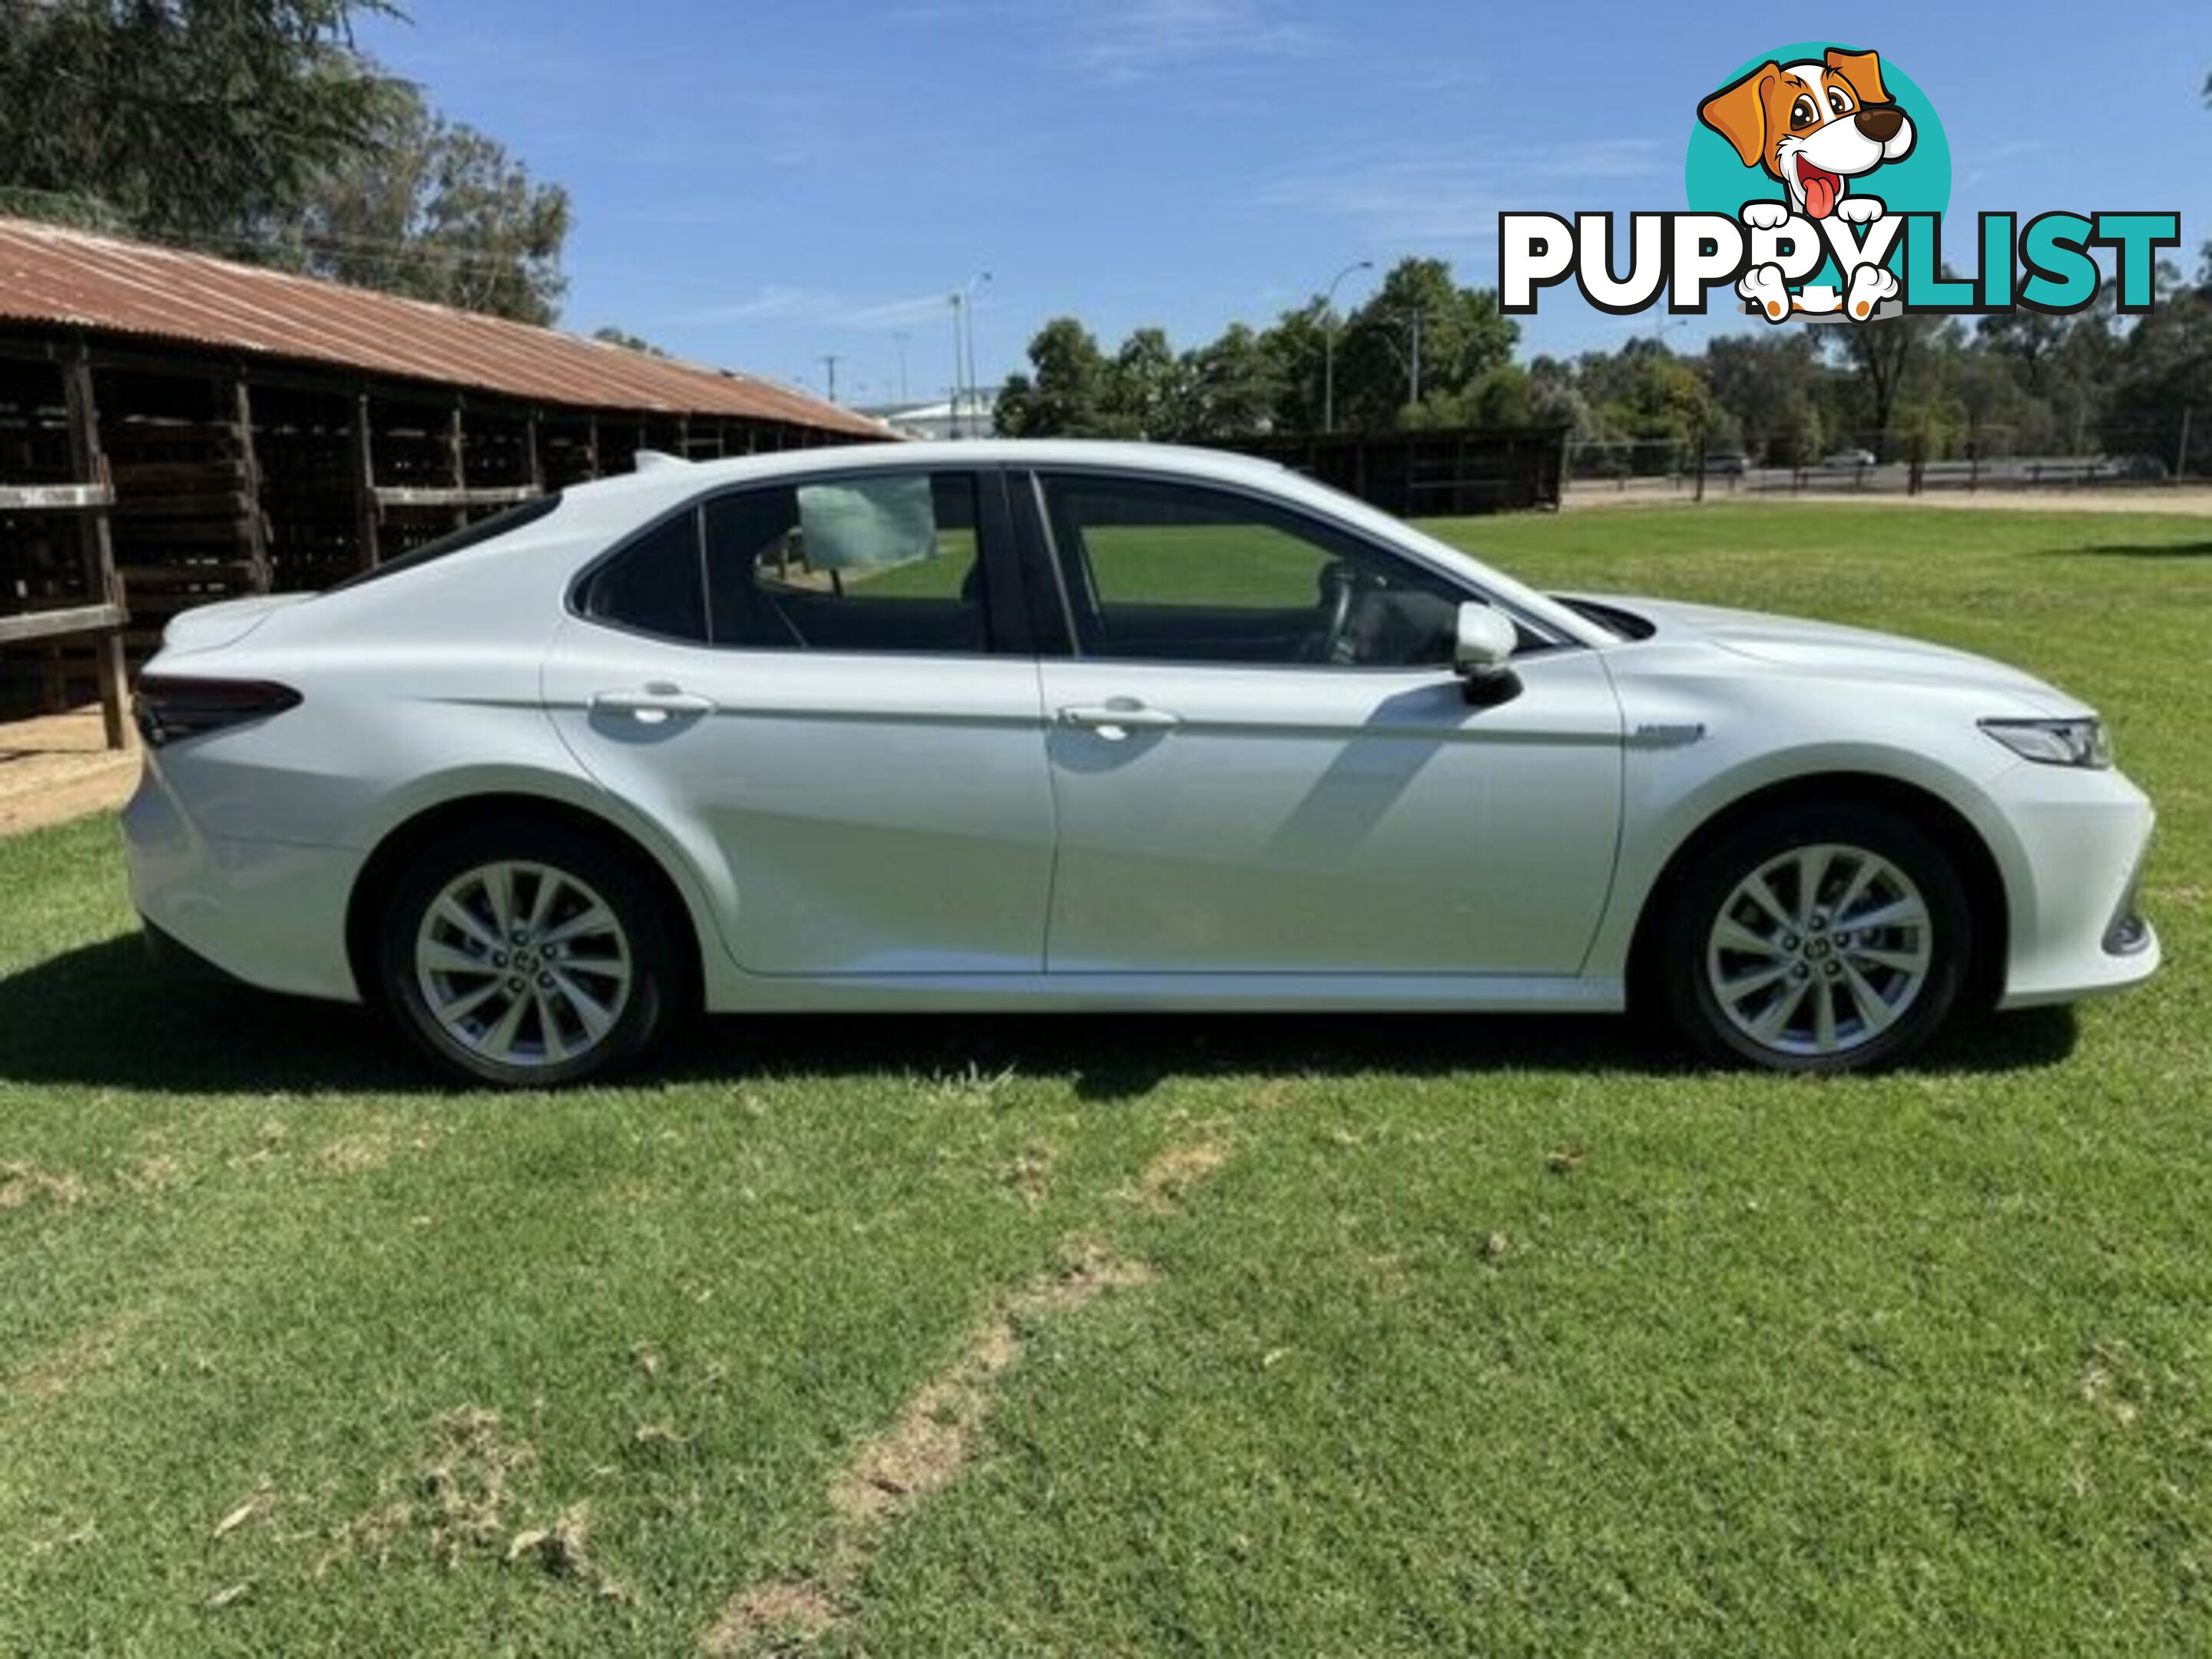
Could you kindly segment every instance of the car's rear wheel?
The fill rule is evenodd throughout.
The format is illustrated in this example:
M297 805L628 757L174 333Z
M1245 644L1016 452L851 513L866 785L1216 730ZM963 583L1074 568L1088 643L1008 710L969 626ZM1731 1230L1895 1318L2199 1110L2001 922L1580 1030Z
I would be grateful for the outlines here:
M1657 964L1664 1000L1676 1028L1706 1054L1790 1072L1827 1073L1874 1068L1901 1059L1929 1038L1959 1002L1973 951L1972 915L1956 866L1942 848L1907 818L1871 806L1805 805L1761 816L1723 836L1692 863L1668 910Z
M652 892L625 859L589 835L560 823L500 819L468 826L427 849L396 884L381 931L380 969L386 1000L402 1024L435 1060L471 1079L513 1086L556 1085L597 1075L635 1056L662 1030L670 1007L673 959L667 930Z

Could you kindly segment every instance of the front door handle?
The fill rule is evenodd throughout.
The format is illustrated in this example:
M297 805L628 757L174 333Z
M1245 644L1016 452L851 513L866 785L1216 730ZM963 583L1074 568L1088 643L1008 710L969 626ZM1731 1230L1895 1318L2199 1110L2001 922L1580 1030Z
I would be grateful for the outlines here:
M1181 725L1180 717L1170 712L1149 707L1133 699L1115 699L1103 705L1064 707L1058 711L1062 724L1093 731L1104 740L1124 741L1132 732L1166 730Z
M654 683L640 689L601 691L592 697L589 707L594 714L626 715L641 724L659 725L674 719L702 716L714 712L715 703L705 696L684 692L677 686L665 683Z

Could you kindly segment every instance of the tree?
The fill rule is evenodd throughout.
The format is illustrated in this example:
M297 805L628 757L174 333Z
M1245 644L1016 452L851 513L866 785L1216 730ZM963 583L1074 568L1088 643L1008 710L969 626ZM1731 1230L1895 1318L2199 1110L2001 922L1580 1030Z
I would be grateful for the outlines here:
M568 198L556 186L536 185L492 138L432 112L416 88L391 77L354 47L355 17L396 13L384 0L0 0L0 206L55 221L187 246L530 322L552 321L563 286L557 264L568 225Z
M1191 396L1187 365L1177 357L1164 332L1155 326L1134 330L1121 346L1107 371L1099 435L1131 440L1176 441L1196 435L1197 419Z
M1261 348L1271 367L1270 377L1277 387L1271 424L1277 431L1317 432L1324 426L1324 362L1329 323L1322 308L1322 296L1316 295L1312 304L1284 313L1260 338ZM1342 325L1336 324L1340 343Z
M1474 383L1510 360L1519 325L1499 314L1492 290L1457 287L1445 260L1407 258L1388 271L1375 294L1337 329L1334 354L1336 425L1345 429L1377 431L1417 422L1431 425L1455 422L1458 401Z
M997 430L1012 438L1099 434L1107 416L1108 363L1093 336L1076 319L1063 317L1050 320L1032 339L1027 350L1035 377L1017 374L1007 376L996 405Z
M1212 343L1186 356L1184 373L1191 416L1184 436L1199 441L1225 441L1262 435L1273 428L1275 412L1285 389L1281 366L1261 337L1243 323L1234 323Z
M1938 315L1907 313L1866 323L1834 325L1825 329L1825 337L1837 344L1838 358L1850 372L1862 397L1861 412L1877 453L1888 459L1892 424L1897 406L1926 359L1939 348L1955 348L1959 331L1949 320Z
M1754 335L1716 337L1705 353L1704 374L1712 401L1733 417L1738 439L1754 462L1779 465L1802 465L1818 459L1821 439L1820 412L1822 368L1810 329L1765 329Z
M495 139L433 112L413 86L387 82L370 141L311 180L303 207L288 235L289 263L313 275L541 325L554 321L565 286L558 262L569 224L568 198L558 185L537 184Z
M661 348L616 325L609 325L600 326L592 331L591 337L601 343L641 353L650 356L665 358L671 355Z
M2180 471L2203 472L2212 443L2212 249L2209 249L2204 277L2193 288L2161 283L2164 296L2157 307L2138 319L2118 350L2111 401L2107 447L2149 455Z
M53 217L105 217L135 234L175 240L214 240L223 247L293 213L318 175L368 147L392 84L352 47L351 23L356 15L389 12L382 0L0 0L0 181L22 206L48 201Z

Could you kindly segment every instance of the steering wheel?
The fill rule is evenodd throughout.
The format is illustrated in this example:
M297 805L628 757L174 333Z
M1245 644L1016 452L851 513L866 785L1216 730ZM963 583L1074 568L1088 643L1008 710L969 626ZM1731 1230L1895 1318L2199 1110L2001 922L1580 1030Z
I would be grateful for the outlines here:
M1322 576L1323 592L1329 598L1330 613L1322 644L1321 660L1330 665L1348 665L1355 661L1357 645L1351 630L1359 578L1349 564L1340 562L1330 567Z

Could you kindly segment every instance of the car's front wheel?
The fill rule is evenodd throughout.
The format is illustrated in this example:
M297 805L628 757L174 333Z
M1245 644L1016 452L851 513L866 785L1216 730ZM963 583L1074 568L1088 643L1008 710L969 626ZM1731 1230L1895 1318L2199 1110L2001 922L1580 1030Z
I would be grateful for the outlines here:
M385 997L396 1018L435 1060L471 1079L511 1086L556 1085L592 1076L635 1056L659 1033L671 1009L674 957L659 906L629 861L592 836L563 824L517 819L479 822L441 840L414 860L392 892L381 935L380 969Z
M1972 915L1955 864L1939 845L1908 819L1869 805L1805 805L1761 815L1724 835L1692 862L1669 905L1657 964L1662 994L1676 1027L1705 1054L1784 1071L1823 1073L1873 1068L1900 1059L1931 1036L1959 1001L1973 951Z

